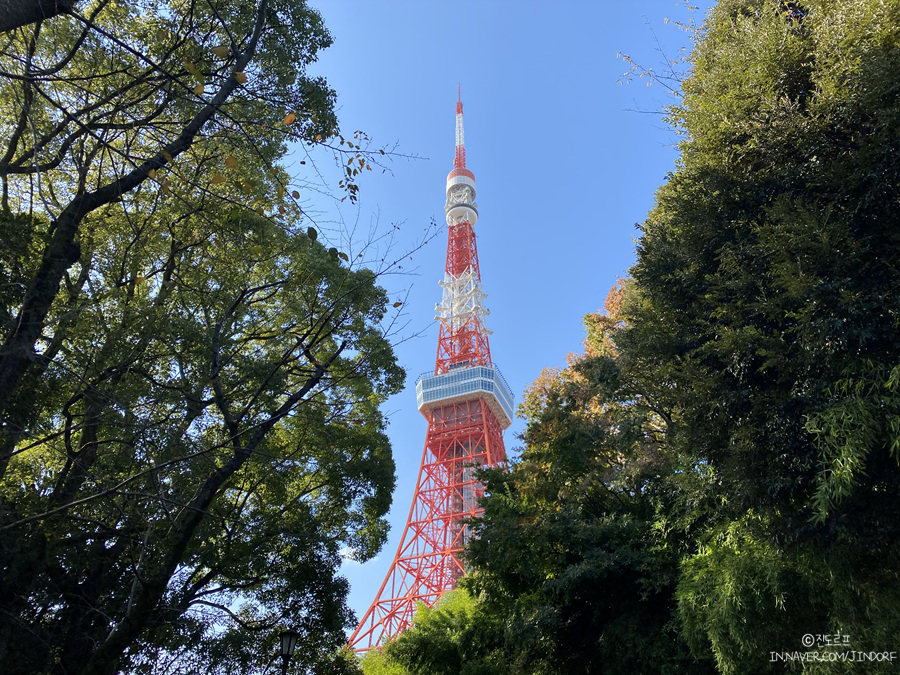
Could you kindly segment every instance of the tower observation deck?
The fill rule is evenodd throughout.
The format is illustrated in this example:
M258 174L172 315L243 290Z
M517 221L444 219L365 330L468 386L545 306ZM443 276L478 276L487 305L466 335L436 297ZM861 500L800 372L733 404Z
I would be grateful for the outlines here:
M514 395L491 359L485 308L474 228L478 218L475 176L466 166L462 101L456 104L456 143L454 167L447 177L445 206L448 240L442 299L435 309L439 332L435 369L419 377L416 383L417 407L428 423L424 450L409 516L395 558L373 602L350 639L350 646L360 652L379 646L409 627L419 601L431 607L443 593L454 588L466 570L460 556L471 534L465 520L482 514L478 501L485 491L473 474L477 467L494 466L506 459L502 432L512 424Z

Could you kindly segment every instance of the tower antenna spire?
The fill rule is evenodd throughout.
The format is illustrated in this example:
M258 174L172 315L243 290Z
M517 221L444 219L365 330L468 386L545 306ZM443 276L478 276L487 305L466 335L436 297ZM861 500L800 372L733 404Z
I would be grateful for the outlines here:
M416 380L417 407L428 423L424 451L409 516L394 561L373 602L350 639L350 646L359 652L378 647L410 626L418 602L431 607L445 591L454 589L465 568L461 555L471 535L468 520L484 513L478 503L485 490L474 474L474 466L494 466L506 459L503 430L510 426L513 415L513 396L503 377L492 362L485 319L490 312L485 308L474 228L478 216L474 173L466 168L462 124L462 101L458 95L456 113L456 158L446 183L446 215L448 243L441 303L436 306L439 334L435 369Z
M456 106L456 142L454 166L455 169L465 169L466 165L466 157L464 140L463 117L463 105L461 99L461 86L458 82L458 100Z

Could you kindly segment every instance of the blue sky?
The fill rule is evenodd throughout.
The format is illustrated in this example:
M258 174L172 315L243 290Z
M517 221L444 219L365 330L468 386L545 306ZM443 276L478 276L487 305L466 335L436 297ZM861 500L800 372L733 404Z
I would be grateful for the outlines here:
M692 15L685 3L672 0L526 2L522 1L309 0L322 14L335 41L311 70L326 77L337 92L342 131L364 130L376 145L397 145L398 152L418 159L394 158L387 172L365 172L358 205L326 204L318 217L327 234L329 219L366 230L374 224L395 234L397 252L415 246L432 220L443 226L444 182L453 162L456 85L460 82L465 110L467 165L477 177L479 217L476 229L483 284L487 299L492 357L520 402L522 392L544 367L564 365L567 354L581 350L583 315L600 309L608 290L634 261L635 227L652 206L655 191L675 165L678 138L657 112L671 100L664 87L638 79L619 82L629 66L616 54L627 54L640 64L662 72L666 57L682 60L681 47L689 44L689 35L665 19L684 22ZM433 306L439 301L447 234L443 232L414 255L400 275L382 278L394 300L406 300L399 317L407 324L396 352L409 377L408 388L385 405L398 473L389 540L379 557L365 564L347 563L342 570L351 583L350 604L360 618L371 603L394 556L410 505L427 426L415 408L414 377L434 367L437 337ZM518 419L505 435L508 453L514 454L523 425ZM698 21L712 2L703 1L694 15Z

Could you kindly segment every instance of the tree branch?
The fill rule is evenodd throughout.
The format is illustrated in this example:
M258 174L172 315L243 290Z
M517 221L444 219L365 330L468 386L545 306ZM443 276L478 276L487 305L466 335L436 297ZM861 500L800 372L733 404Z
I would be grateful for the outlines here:
M40 337L46 318L59 290L59 285L65 271L80 258L80 248L76 240L81 220L94 210L118 200L126 193L134 189L149 178L151 172L162 168L189 148L206 123L213 118L240 84L235 74L244 70L254 56L265 25L267 0L261 0L257 10L257 21L245 51L238 55L234 65L234 70L208 104L204 106L182 130L178 136L153 156L120 178L93 191L77 195L63 210L53 224L53 237L46 247L39 267L28 288L14 327L0 347L0 415L7 417L10 405L15 403L18 388L26 372L36 360L35 345ZM0 478L4 474L15 443L6 438L0 445ZM7 422L0 427L0 434L17 438L22 432L21 426Z
M0 0L0 33L4 33L62 14L70 13L77 0Z

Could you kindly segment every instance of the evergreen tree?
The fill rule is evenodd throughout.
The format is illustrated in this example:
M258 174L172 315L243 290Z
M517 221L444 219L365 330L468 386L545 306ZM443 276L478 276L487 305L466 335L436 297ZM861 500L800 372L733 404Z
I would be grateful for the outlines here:
M637 367L658 379L654 400L670 419L666 438L671 451L692 457L696 470L711 473L704 497L717 507L693 555L683 564L679 593L681 617L697 651L711 647L723 672L764 671L771 651L800 650L803 634L847 634L857 649L888 649L900 626L898 571L900 400L897 389L900 361L897 198L899 181L900 110L895 76L900 63L900 4L869 1L741 2L726 0L715 6L696 46L681 103L672 109L672 120L685 135L679 166L659 192L656 206L643 226L626 314L628 326L616 342Z

